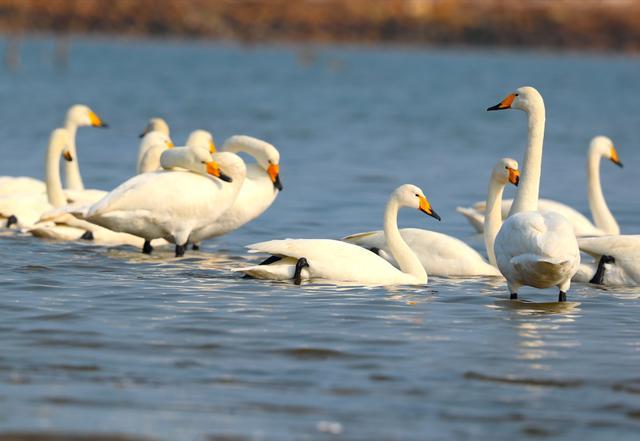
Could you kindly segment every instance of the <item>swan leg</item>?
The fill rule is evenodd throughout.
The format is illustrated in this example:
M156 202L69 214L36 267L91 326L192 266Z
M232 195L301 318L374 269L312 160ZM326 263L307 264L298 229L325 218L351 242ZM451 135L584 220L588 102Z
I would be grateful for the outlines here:
M303 268L308 268L309 266L308 262L306 258L302 257L296 262L295 270L293 279L295 284L297 285L301 285L302 281L301 274Z
M606 263L615 263L615 257L607 255L603 255L599 260L596 272L593 277L588 283L602 285L606 269L605 266Z
M510 296L510 300L516 300L518 299L518 295L517 292L515 293L511 293Z
M183 257L185 253L187 246L186 242L184 245L177 245L176 243L175 252L175 257Z
M193 251L197 251L201 249L200 248L199 244L195 243L192 244L192 249Z
M85 240L90 241L94 240L94 236L92 232L87 230L80 236L80 240Z
M149 240L145 240L142 251L142 253L150 255L152 253L153 249Z
M565 302L567 301L566 292L562 291L559 291L558 302Z
M518 300L518 295L517 293L518 289L523 285L516 283L507 281L507 284L510 295L510 300Z
M15 215L11 215L7 218L6 223L6 228L10 228L13 225L18 223L18 220L16 216Z

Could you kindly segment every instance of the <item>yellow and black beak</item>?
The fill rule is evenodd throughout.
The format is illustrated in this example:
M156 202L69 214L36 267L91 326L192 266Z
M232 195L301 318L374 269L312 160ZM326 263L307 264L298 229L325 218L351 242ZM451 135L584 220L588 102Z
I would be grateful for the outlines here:
M108 127L108 124L101 120L100 118L95 112L91 111L89 114L90 122L93 127L106 128Z
M515 93L513 93L509 95L499 103L494 106L487 108L487 111L501 110L510 109L513 102L516 96Z
M518 186L520 178L520 175L519 170L508 168L509 175L508 179L510 183L516 186Z
M167 141L167 145L168 149L170 149L174 147L174 143L171 141Z
M441 218L432 208L426 197L422 196L418 196L420 201L419 206L419 210L432 217L433 217L439 221L441 221Z
M226 175L220 170L219 166L215 161L211 161L206 164L207 168L206 167L207 173L220 179L226 182L232 182L232 178L227 175Z
M612 145L611 150L611 154L610 159L613 163L622 168L623 167L623 163L620 161L616 150Z
M279 165L277 164L270 164L267 170L268 175L271 179L274 186L277 190L281 191L283 190L283 186L280 180L279 169Z
M66 149L63 153L63 156L66 161L71 162L73 161L73 157L69 151L67 150Z
M216 152L216 148L215 144L213 140L211 140L209 144L209 150L211 154L217 153Z

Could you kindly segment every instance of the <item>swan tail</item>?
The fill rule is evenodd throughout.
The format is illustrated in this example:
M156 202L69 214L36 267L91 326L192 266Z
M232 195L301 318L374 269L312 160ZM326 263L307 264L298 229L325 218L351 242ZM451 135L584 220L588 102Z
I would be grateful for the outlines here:
M532 254L524 254L513 258L512 257L511 262L515 269L521 274L527 274L525 278L534 283L526 283L537 288L545 288L557 285L563 281L571 278L577 269L575 263L572 259L544 257Z
M474 208L462 207L457 207L456 211L463 215L478 233L482 233L484 230L484 215Z

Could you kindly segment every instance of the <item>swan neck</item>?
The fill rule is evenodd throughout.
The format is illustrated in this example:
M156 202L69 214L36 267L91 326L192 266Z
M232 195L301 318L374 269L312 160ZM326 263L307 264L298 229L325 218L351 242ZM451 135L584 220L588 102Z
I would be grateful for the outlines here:
M525 211L538 211L538 205L542 161L543 143L545 124L545 113L544 104L532 106L534 107L528 111L528 139L522 169L518 191L511 209L509 215Z
M70 121L66 121L65 128L69 134L69 142L68 149L74 160L70 162L65 162L65 184L66 188L74 190L83 190L84 186L80 172L78 160L78 156L76 150L76 141L77 125Z
M494 244L496 236L502 225L502 201L504 189L504 185L492 178L489 183L488 193L486 201L486 208L483 233L486 250L490 264L497 268L497 263L494 250Z
M404 241L399 231L397 223L397 218L399 207L398 201L392 195L386 207L384 217L384 231L387 244L392 255L398 264L401 271L422 280L427 280L427 274L422 264L411 248Z
M602 156L598 153L590 150L587 165L588 191L588 197L589 205L594 222L597 227L607 233L616 235L620 233L620 229L618 224L608 207L602 191L600 176L600 165Z
M61 150L53 143L51 143L47 150L45 161L45 172L47 195L49 203L56 208L66 205L66 198L63 191L60 175L59 164L61 154Z

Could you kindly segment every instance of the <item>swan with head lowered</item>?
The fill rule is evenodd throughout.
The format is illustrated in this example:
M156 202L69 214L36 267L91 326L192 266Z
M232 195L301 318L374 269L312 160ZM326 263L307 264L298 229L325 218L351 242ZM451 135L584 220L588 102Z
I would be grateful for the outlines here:
M595 236L620 234L620 229L604 198L600 182L600 163L602 158L608 159L621 168L623 166L611 139L605 136L597 136L592 139L588 152L587 170L588 194L588 199L593 221L593 223L579 212L569 206L553 200L545 199L540 199L538 204L540 212L548 212L552 211L563 215L572 225L577 236ZM459 207L458 211L463 214L478 232L482 233L484 212L486 207L484 202L478 202L469 208ZM506 218L513 202L510 198L502 202L502 217Z
M75 160L65 164L66 188L72 190L83 190L83 186L77 161L76 145L75 140L77 129L84 126L101 127L108 127L88 106L82 105L72 105L67 112L64 126L67 130L69 134L69 153ZM15 196L33 193L38 193L42 194L46 192L46 183L38 179L27 177L14 177L2 176L0 179L0 196Z
M400 233L407 244L417 255L428 274L439 276L502 276L497 268L493 251L493 243L501 222L499 209L505 185L509 182L518 186L519 175L518 164L515 160L508 158L502 158L493 168L489 182L488 194L486 204L490 207L489 214L484 221L488 223L484 235L486 250L489 257L489 263L475 250L459 239L440 233L423 229L409 228L400 229ZM389 255L389 249L385 240L384 231L375 231L346 236L343 240L366 248L384 257L393 262Z
M240 191L232 206L220 217L214 222L193 232L191 238L196 250L200 241L223 235L237 229L256 218L269 208L283 187L280 178L280 154L274 146L264 141L248 136L236 135L226 139L221 150L236 153L246 153L255 159L256 163L247 165L247 175Z
M521 172L520 184L509 216L502 225L495 239L494 248L498 268L506 279L511 299L518 299L518 289L524 285L541 288L559 287L558 302L566 301L566 294L570 286L572 277L577 271L580 264L580 252L573 228L569 221L561 215L553 212L543 213L538 210L538 204L545 123L545 108L543 98L534 87L522 87L509 95L498 104L487 109L491 111L497 110L516 109L524 111L528 117L528 140Z
M143 252L151 253L152 249L150 241L157 238L163 238L176 245L176 257L184 255L186 245L193 231L215 220L231 206L243 182L246 172L245 164L236 154L225 152L217 153L212 157L209 151L200 148L182 147L166 150L161 157L161 164L165 170L147 173L136 176L123 183L95 204L74 214L86 220L114 231L129 233L144 238Z
M234 270L256 278L279 280L293 280L297 285L303 280L313 280L318 279L336 282L344 282L371 285L397 285L401 284L418 285L427 283L428 276L420 260L403 239L398 229L397 222L398 211L402 206L417 209L439 220L440 218L431 207L421 189L413 185L406 184L399 187L393 192L387 204L384 215L384 230L390 253L398 264L399 269L391 265L388 261L364 248L343 241L322 239L296 239L276 240L249 245L250 252L271 254L269 258L259 265Z
M640 235L617 235L613 236L606 236L583 238L577 239L581 251L589 255L595 259L595 263L581 264L573 280L577 281L609 286L636 286L640 284Z

